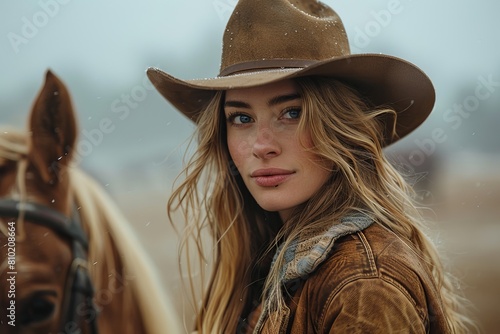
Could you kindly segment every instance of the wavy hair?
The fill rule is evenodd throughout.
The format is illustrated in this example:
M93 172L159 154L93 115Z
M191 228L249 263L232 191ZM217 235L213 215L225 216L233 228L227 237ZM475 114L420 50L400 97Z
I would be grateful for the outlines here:
M395 127L387 134L383 121L396 123L397 113L392 109L381 106L375 107L361 97L359 93L347 85L331 78L321 77L295 78L304 105L297 131L309 131L313 144L310 150L323 160L332 162L334 169L329 179L315 195L295 210L286 222L281 222L278 215L261 209L249 193L231 161L226 142L226 124L223 112L224 92L218 92L200 116L197 129L197 149L186 164L184 177L168 201L169 217L176 209L181 209L188 223L185 246L190 238L195 242L197 253L202 259L200 265L202 272L207 260L203 251L202 232L207 228L213 240L213 264L209 283L202 295L203 302L198 311L196 325L200 333L222 333L235 332L242 324L240 316L255 306L249 297L256 293L262 294L274 310L284 304L278 273L284 262L284 251L277 255L275 264L269 269L269 256L279 243L283 243L282 250L304 230L329 227L333 221L338 221L349 212L355 211L369 213L376 222L395 234L427 264L441 293L448 324L456 333L468 332L473 323L465 314L465 299L456 293L451 278L444 270L435 247L425 233L424 221L414 201L413 190L401 175L384 156L382 142L395 134Z

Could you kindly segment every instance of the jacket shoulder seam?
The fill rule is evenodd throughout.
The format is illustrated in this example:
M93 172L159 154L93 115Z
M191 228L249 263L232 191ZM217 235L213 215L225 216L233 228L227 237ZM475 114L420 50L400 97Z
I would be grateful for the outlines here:
M358 231L360 232L357 232L359 239L365 250L367 257L369 265L370 271L374 274L378 273L378 272L373 251L366 237L362 231Z

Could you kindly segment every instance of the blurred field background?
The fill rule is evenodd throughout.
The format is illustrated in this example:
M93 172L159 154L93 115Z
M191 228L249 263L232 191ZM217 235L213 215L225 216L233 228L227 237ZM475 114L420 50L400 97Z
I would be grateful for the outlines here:
M182 301L182 279L177 264L178 239L166 218L165 204L175 177L182 165L183 147L194 127L181 116L146 81L145 68L154 65L182 79L214 77L218 71L222 33L236 0L218 0L162 1L158 0L98 1L41 0L1 3L0 10L0 123L24 127L33 100L41 86L46 69L50 68L67 84L79 115L81 133L78 147L81 159L80 166L100 181L132 223L135 230L154 261L166 289L176 304L180 316L185 311L189 319L193 314ZM410 174L421 199L433 210L426 212L434 222L429 226L431 236L437 243L450 268L462 281L461 287L477 308L477 316L486 333L497 333L500 326L500 172L500 47L498 40L500 3L486 0L475 1L383 0L355 2L345 0L323 1L335 8L343 20L350 39L353 53L383 53L398 56L415 63L427 73L435 84L437 97L435 109L427 122L408 138L387 149L387 154L401 169ZM104 119L110 121L113 129L106 134L99 130Z

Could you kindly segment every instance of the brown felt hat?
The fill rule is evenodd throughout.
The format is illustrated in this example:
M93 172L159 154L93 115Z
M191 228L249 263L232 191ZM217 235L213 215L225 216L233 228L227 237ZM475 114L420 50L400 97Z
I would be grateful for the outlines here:
M180 80L156 68L148 68L147 75L158 91L180 111L195 123L200 113L212 98L216 91L256 86L287 79L308 76L323 76L332 77L349 84L355 88L375 105L383 105L392 107L397 111L396 138L386 138L384 145L388 145L403 137L419 126L429 115L434 105L435 95L432 83L422 70L407 61L391 56L379 54L351 54L347 36L340 18L331 8L315 0L240 0L232 13L223 36L223 45L220 72L217 77L208 79ZM391 133L394 122L387 120L387 134Z

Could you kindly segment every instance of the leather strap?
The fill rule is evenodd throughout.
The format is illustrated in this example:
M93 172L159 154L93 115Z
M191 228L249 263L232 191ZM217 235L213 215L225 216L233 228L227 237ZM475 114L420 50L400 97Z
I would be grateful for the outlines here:
M294 59L265 59L263 60L251 61L233 64L225 68L220 72L219 77L228 76L242 72L269 69L297 68L304 68L318 62L319 61L314 60Z

